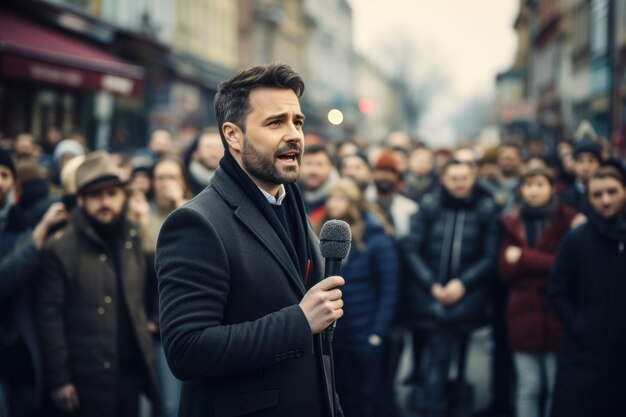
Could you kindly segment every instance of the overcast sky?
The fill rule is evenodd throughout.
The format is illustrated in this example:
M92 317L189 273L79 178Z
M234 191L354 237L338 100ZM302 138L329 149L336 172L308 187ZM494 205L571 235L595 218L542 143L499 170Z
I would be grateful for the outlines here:
M445 80L437 90L421 122L421 133L430 143L453 144L456 135L450 121L461 106L476 97L494 94L495 74L509 68L513 60L517 43L512 25L519 7L519 0L349 0L353 9L355 48L366 55L372 55L371 51L393 41L398 35L410 38L415 45L415 52L420 68L415 68L420 77L432 78L432 74L436 72L438 78Z

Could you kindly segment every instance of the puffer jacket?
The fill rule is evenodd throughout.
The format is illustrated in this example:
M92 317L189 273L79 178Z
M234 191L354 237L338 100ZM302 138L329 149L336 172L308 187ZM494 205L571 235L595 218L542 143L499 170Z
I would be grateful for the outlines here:
M402 245L412 277L409 289L412 300L409 323L417 328L430 329L444 326L469 330L484 324L488 316L490 293L490 281L496 265L498 252L498 236L497 207L490 194L475 186L470 197L464 200L454 199L443 188L439 194L423 198L421 208L411 220L410 234L403 240ZM458 278L464 283L466 290L464 297L456 304L449 306L444 306L431 295L431 288L436 282L444 286L454 278Z

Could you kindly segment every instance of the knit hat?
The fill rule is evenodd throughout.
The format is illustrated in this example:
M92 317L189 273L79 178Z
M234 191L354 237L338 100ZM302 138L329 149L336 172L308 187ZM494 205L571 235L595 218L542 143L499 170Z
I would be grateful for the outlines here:
M380 153L378 158L374 167L377 170L383 170L392 172L396 174L400 174L395 154L391 151L385 150Z
M70 139L65 139L58 143L54 151L54 158L57 162L64 156L72 156L72 157L85 155L84 149L80 143L74 140Z
M580 154L584 153L588 153L592 154L594 158L596 158L598 162L602 162L601 150L599 145L595 142L587 139L583 139L575 144L573 152L574 159L578 158Z
M9 152L4 149L0 148L0 166L4 166L8 167L11 171L14 178L15 180L16 176L17 178L15 165L11 156Z

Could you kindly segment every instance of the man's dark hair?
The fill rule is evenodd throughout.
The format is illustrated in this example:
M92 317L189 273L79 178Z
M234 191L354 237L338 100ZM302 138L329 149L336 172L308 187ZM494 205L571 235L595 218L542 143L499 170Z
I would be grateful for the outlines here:
M466 161L462 161L455 159L451 159L445 163L441 169L440 172L441 175L444 175L450 167L455 166L461 165L466 166L472 170L472 172L475 167L476 166Z
M235 123L245 134L245 120L251 109L248 100L250 92L255 89L263 87L289 89L293 91L299 99L302 95L305 88L304 82L299 74L286 64L275 63L273 64L255 66L241 71L229 79L219 84L217 93L215 97L214 104L219 131L224 146L227 151L228 146L222 130L223 124L227 122Z
M531 179L538 177L544 177L549 183L551 187L555 187L555 179L553 173L549 169L545 168L536 168L528 171L523 174L520 178L520 184L523 185L527 183Z
M330 163L331 162L332 164L332 160L331 155L329 151L326 147L326 146L318 144L311 144L313 145L308 145L306 146L304 151L304 155L310 155L322 153L326 155Z
M611 178L621 183L623 187L626 187L626 179L620 169L612 165L603 165L592 175L589 181L596 179L602 179Z

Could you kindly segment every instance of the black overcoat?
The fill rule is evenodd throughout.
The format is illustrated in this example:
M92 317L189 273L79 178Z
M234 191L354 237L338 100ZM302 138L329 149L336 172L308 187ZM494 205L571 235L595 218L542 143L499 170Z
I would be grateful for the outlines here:
M328 357L321 352L321 337L312 335L305 316L298 305L306 291L305 283L275 231L248 195L221 167L207 188L169 216L162 227L157 244L156 262L159 287L161 332L167 359L173 374L183 380L179 416L223 417L248 415L261 416L329 416L331 411L329 393L334 392L326 381L329 370ZM313 252L308 282L309 286L323 278L322 260L314 234L308 225Z
M547 292L565 327L565 338L559 358L552 417L623 416L626 412L624 397L626 390L626 304L623 299L626 292L626 252L624 246L626 242L603 234L591 221L568 233L562 242L554 262Z

